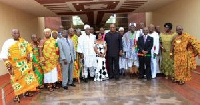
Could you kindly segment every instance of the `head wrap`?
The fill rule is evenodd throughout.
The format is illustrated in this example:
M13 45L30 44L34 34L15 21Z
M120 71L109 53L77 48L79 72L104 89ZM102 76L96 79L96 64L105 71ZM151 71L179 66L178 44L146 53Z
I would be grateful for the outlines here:
M124 28L122 27L120 27L118 31L124 31Z

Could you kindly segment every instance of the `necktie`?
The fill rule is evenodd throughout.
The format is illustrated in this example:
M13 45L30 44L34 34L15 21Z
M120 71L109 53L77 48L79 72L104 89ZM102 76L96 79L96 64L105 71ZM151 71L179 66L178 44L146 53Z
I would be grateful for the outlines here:
M146 43L146 35L144 35L144 43Z
M69 46L70 44L68 40L67 38L66 40L68 44Z

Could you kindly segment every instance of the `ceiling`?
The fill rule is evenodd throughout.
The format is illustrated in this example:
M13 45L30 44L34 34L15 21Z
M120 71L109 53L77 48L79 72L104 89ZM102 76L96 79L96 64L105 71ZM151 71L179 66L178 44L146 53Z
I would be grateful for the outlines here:
M94 25L104 23L109 18L112 13L118 13L139 12L149 12L159 8L160 7L165 5L176 0L0 0L0 2L13 6L19 9L21 9L27 12L41 17L50 16L56 16L69 17L73 15L79 15L84 23L89 23L87 24Z

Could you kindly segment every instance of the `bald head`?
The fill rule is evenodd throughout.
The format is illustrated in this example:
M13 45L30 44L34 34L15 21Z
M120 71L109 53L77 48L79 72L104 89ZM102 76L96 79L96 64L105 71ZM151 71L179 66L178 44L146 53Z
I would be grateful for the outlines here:
M177 31L178 35L182 35L183 31L183 27L179 25L176 27L176 33Z
M12 29L12 36L14 40L19 40L20 36L20 33L18 29Z
M156 27L152 24L150 24L148 28L149 29L149 33L153 33L153 32L155 28Z
M74 34L74 29L73 28L69 28L68 30L68 34L71 36L75 35Z
M148 27L144 27L143 30L144 35L146 35L150 32L149 31Z
M160 33L160 26L156 26L155 29L156 32L159 33Z
M110 31L112 32L116 32L116 26L113 24L111 24L110 27Z
M62 32L62 36L65 38L67 38L68 37L67 30L63 30Z
M31 36L31 40L35 43L39 42L38 41L37 35L36 34L32 34Z

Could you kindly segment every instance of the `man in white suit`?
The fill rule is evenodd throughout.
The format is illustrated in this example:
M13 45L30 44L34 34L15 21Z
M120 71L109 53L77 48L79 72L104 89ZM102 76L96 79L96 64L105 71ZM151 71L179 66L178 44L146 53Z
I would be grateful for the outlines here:
M159 37L158 33L155 32L154 29L155 31L155 27L152 23L148 28L149 28L149 37L150 35L153 39L153 46L151 52L152 57L151 58L151 64L152 78L156 78L156 74L159 68L158 60L156 59L160 59L158 57L160 42L159 44Z
M61 37L58 41L58 43L60 54L60 62L62 65L62 84L63 88L67 90L68 88L68 83L70 87L71 86L75 87L74 83L73 82L73 78L74 62L75 58L76 60L76 55L73 41L72 40L68 38L68 35L66 30L62 31L62 39ZM69 83L68 81L69 79Z
M85 31L85 33L81 35L78 39L78 45L77 52L82 54L83 55L84 63L84 68L83 75L84 73L85 82L88 82L88 69L90 72L90 77L94 78L94 67L96 67L96 54L94 50L94 43L96 39L96 36L90 33L90 27L89 25L85 25L84 27Z

